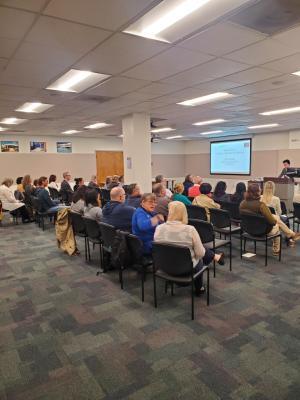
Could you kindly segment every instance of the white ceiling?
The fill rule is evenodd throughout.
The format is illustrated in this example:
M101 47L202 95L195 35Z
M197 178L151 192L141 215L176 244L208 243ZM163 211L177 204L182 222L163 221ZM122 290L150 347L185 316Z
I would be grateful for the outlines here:
M81 130L86 125L100 121L112 123L114 127L78 133L77 136L96 137L121 134L121 118L131 112L148 112L159 126L173 126L186 139L201 138L200 131L223 129L224 135L249 133L246 126L279 122L278 132L300 128L300 114L272 117L263 117L258 113L278 108L300 106L300 78L290 73L300 70L300 26L292 26L288 29L269 35L232 22L233 13L199 30L196 25L194 33L173 43L160 42L123 33L125 29L161 1L159 0L0 0L0 118L11 117L28 118L27 122L14 127L7 133L16 131L28 135L56 135L65 130L74 129ZM71 68L88 70L111 75L108 80L79 94L48 91L44 88ZM225 100L196 107L184 107L175 103L219 91L228 91L236 96ZM42 114L24 114L13 111L20 105L31 101L39 101L56 105ZM194 122L220 118L227 119L223 124L201 127L192 126ZM251 5L256 2L250 0L247 6L251 13Z

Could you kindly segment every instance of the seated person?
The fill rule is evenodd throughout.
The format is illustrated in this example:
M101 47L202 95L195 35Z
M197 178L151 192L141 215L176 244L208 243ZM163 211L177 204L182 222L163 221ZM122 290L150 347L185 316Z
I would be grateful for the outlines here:
M172 201L179 201L186 205L191 205L192 203L186 196L182 194L184 190L184 187L182 183L177 183L174 187L174 193L172 197Z
M196 197L200 195L200 186L202 182L202 178L199 176L194 176L193 179L194 185L189 188L188 191L188 197Z
M101 190L100 189L97 183L97 179L96 175L92 175L91 178L90 182L88 184L88 188L97 190Z
M82 187L81 185L75 193L74 192L73 198L70 209L71 211L82 215L84 214L85 200L85 196L87 188L84 184Z
M63 175L64 180L62 181L60 191L61 197L63 202L68 205L71 204L74 192L71 187L70 184L71 178L71 174L68 172L64 172Z
M230 198L230 200L231 202L239 205L244 199L245 194L246 190L246 186L244 182L241 182L237 183L235 191Z
M83 178L75 178L74 181L75 179L75 184L73 188L74 192L76 192L80 187L84 185L84 181Z
M216 254L211 250L204 247L197 231L194 226L188 225L188 217L186 208L183 203L176 201L169 203L169 214L167 222L157 227L154 236L154 241L157 242L179 245L188 247L190 250L195 271L195 272L200 271L203 265L209 265L214 260L223 265L224 263L224 254ZM204 291L204 287L202 285L202 275L195 280L195 286L196 294L199 295Z
M212 191L212 186L208 183L202 183L200 187L200 192L201 194L194 199L192 204L198 206L204 207L206 211L208 222L210 219L210 214L209 209L212 208L220 208L219 204L214 202L212 198L211 189Z
M155 211L157 214L161 214L166 218L168 215L168 204L170 203L170 199L166 196L166 190L164 185L160 183L156 184L155 184L153 188L153 192L156 196L156 204Z
M128 185L127 192L128 196L125 202L125 204L132 207L137 208L140 206L142 196L141 189L139 185L135 183Z
M225 202L230 200L230 196L226 193L227 186L226 182L222 181L219 181L216 185L213 194L213 200L216 202L220 202L224 201Z
M135 210L132 219L132 233L138 237L143 243L144 255L151 255L152 249L152 245L154 234L156 228L159 224L164 222L164 217L160 214L155 214L156 196L151 193L147 193L142 196L141 202L141 206Z
M49 178L48 188L51 188L58 191L59 189L59 187L56 181L57 179L56 175L52 174L51 174Z
M23 184L22 186L23 177L18 177L16 180L17 188L14 193L16 199L22 202L25 202L25 198L24 189Z
M102 221L102 212L101 205L100 196L99 192L94 189L86 189L85 196L85 198L84 217L87 218L97 221L98 223Z
M2 209L5 210L10 211L11 215L16 215L18 211L21 215L22 221L24 223L31 222L30 218L24 203L16 199L13 193L10 188L13 184L13 179L9 178L5 178L7 179L4 179L0 187L0 200L2 204Z
M155 177L155 181L154 186L156 186L156 184L161 184L165 187L166 197L168 197L170 200L173 194L172 191L167 188L167 182L166 178L162 175L160 174Z
M271 181L268 181L264 183L263 193L260 200L268 206L274 208L276 215L277 215L281 216L282 212L281 207L280 198L274 195L275 191L275 183Z
M37 194L37 197L39 201L39 211L42 212L54 213L65 207L64 205L58 205L59 201L57 200L52 200L50 197L49 191L47 190L48 182L48 178L44 176L43 176L39 178L38 182L39 190Z
M189 188L193 186L194 184L193 180L193 176L190 174L188 174L188 176L187 174L183 183L184 187L184 190L183 194L187 196L188 196L188 194Z
M300 237L300 233L295 233L291 230L281 221L279 216L273 215L268 207L261 200L261 190L258 184L250 184L246 193L245 198L240 205L240 214L245 213L264 216L267 221L271 226L269 234L272 235L278 233L280 229L285 234L288 239L289 247L293 247L297 239L298 241ZM280 241L279 236L273 240L273 251L274 255L278 255L280 250Z
M117 229L119 229L131 232L131 228L132 218L135 208L125 205L125 190L121 187L114 187L110 193L110 202L106 203L102 210L103 218L103 222L109 224L113 226Z

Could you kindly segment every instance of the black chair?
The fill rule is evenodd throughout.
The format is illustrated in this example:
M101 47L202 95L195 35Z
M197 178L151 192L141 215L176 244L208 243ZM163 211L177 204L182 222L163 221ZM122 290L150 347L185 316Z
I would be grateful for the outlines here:
M293 229L295 232L295 226L297 223L297 232L299 232L300 218L300 203L293 202L293 207L294 211L293 212Z
M286 203L285 202L281 200L280 202L282 213L282 214L287 215L288 215L288 211L286 205Z
M280 242L279 261L281 261L281 256L282 240L281 233L279 232L273 235L268 235L272 228L272 227L263 216L244 213L241 213L241 226L243 233L241 234L240 245L240 256L242 259L243 251L243 247L245 252L246 241L250 240L254 242L255 250L256 253L256 242L261 242L265 243L265 266L267 266L268 258L268 241L272 240L279 237ZM244 248L243 245L243 239L244 241Z
M239 205L238 203L230 202L229 201L227 202L222 201L221 203L220 201L221 209L228 211L230 215L231 221L236 224L240 224L241 216L240 218Z
M42 227L43 232L45 229L45 218L47 218L48 217L50 221L51 221L53 217L55 222L57 212L40 211L40 202L38 198L34 196L31 196L31 201L33 209L35 212L35 219L38 224L39 227Z
M186 208L187 208L188 218L191 219L196 219L200 220L207 221L207 216L205 208L200 206L192 205L187 205Z
M212 224L206 221L202 221L193 219L189 219L189 224L195 227L201 239L202 243L205 247L214 251L219 248L229 245L230 253L229 269L232 271L232 244L231 240L227 239L216 239L214 231ZM214 278L216 275L216 264L214 259L213 263L214 271Z
M101 233L102 245L102 250L109 254L112 252L112 248L116 234L117 229L113 226L102 222L100 222L99 227ZM105 272L108 269L104 262L104 258L103 256L103 262Z
M127 247L130 255L130 267L131 267L138 271L141 275L142 298L142 302L144 302L144 284L146 280L147 271L149 267L153 265L153 261L151 256L145 256L143 253L143 244L141 240L136 236L132 234L125 232L120 232L126 236ZM121 287L123 290L123 275L121 270Z
M50 197L54 200L59 199L60 197L59 191L56 189L48 186L49 191L50 195Z
M210 209L210 221L214 227L214 231L225 235L225 238L229 235L231 241L232 234L240 233L242 229L238 226L233 226L231 220L229 211L220 209Z
M191 313L192 321L194 318L194 280L206 271L207 271L207 305L209 305L209 267L205 266L199 271L195 273L189 247L167 244L157 243L153 243L153 277L154 299L154 305L157 309L157 301L156 278L164 279L167 282L182 284L191 284ZM173 296L173 289L172 294Z
M99 271L99 272L103 272L104 271L103 264L103 253L101 235L100 228L98 222L89 218L83 217L83 221L85 226L87 237L87 250L88 258L89 262L91 260L89 243L91 242L93 244L93 248L95 245L99 245L100 266Z
M100 189L100 194L102 207L108 202L110 201L110 190L106 189Z
M71 217L71 220L74 234L75 238L77 236L84 238L85 244L85 257L86 261L90 258L88 242L88 237L85 224L82 215L78 213L72 212L70 213Z

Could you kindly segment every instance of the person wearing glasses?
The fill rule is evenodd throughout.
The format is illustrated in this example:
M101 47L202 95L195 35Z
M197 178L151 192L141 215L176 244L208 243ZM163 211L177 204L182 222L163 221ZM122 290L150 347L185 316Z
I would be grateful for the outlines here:
M64 172L63 175L64 180L62 181L61 186L60 192L62 200L65 204L69 205L71 204L74 192L70 184L71 178L71 174L68 172Z
M132 218L135 208L125 204L125 190L121 187L114 187L110 192L110 201L103 206L102 215L102 221L113 226L118 229L131 232L131 226Z

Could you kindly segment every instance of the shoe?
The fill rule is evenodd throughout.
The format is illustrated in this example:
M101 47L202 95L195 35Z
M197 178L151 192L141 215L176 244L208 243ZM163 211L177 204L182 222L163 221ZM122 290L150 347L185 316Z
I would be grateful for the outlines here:
M280 255L280 251L274 251L273 249L273 256L279 256Z
M195 294L198 298L199 297L206 292L206 285L204 285L199 289L201 290L195 290Z
M288 238L287 246L290 247L294 247L295 245L295 240L290 238L289 240Z
M300 240L300 233L298 232L296 232L294 236L292 238L293 242L294 241Z
M225 255L222 251L222 253L220 253L220 258L217 262L218 264L223 266L225 263Z

